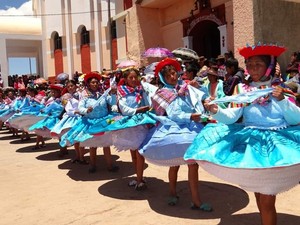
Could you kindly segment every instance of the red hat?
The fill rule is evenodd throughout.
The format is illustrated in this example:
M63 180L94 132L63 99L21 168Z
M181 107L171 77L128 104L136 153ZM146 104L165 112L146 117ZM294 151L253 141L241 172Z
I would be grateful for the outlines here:
M91 73L87 73L84 77L84 82L86 82L87 84L88 79L93 78L97 79L98 80L102 79L101 78L101 74L100 74L96 72L89 72Z
M52 84L48 87L51 89L53 89L61 91L63 90L64 86L60 84Z
M176 60L169 58L167 58L163 60L157 64L155 69L155 73L154 73L157 78L158 74L165 66L170 65L174 66L177 72L181 71L181 67L180 63Z
M259 42L257 45L251 46L247 45L247 46L240 49L239 50L240 55L242 55L245 59L249 59L247 58L258 55L269 55L277 57L283 53L286 49L286 48L282 46L272 45L261 45Z

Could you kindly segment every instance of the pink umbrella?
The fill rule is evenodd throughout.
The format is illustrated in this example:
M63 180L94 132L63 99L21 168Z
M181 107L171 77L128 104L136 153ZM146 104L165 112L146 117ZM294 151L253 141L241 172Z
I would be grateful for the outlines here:
M39 84L48 83L46 82L48 81L43 78L39 78L35 80L34 79L34 84Z
M148 57L164 58L167 57L173 57L173 55L171 51L165 48L157 47L153 48L150 48L145 51L142 55L142 56L147 58Z
M134 67L138 66L138 63L136 61L132 60L123 60L125 61L121 61L118 65L117 68L121 69L123 68L130 67Z

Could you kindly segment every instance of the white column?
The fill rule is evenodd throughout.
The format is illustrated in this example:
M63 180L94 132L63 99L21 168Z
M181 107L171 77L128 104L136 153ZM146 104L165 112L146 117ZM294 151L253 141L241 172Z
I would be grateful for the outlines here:
M102 52L102 43L101 32L102 28L101 19L101 8L100 3L98 6L98 1L94 1L94 23L95 45L95 49L96 65L96 69L97 71L101 71L103 67Z
M47 37L46 21L46 17L41 16L42 27L42 37L43 35L42 42L42 59L43 63L42 64L43 72L42 74L38 74L40 75L46 79L48 78L48 63L47 58L48 60L47 53L48 49L47 48L47 42L49 42L50 37ZM44 1L41 1L41 14L45 14L45 5ZM42 72L41 70L40 72Z
M191 49L193 49L193 36L186 36L182 38L183 42L183 47Z
M0 39L0 46L1 52L0 56L1 74L2 79L4 83L3 87L8 86L9 67L8 63L7 52L6 43L6 39L2 38L4 39Z
M73 39L72 34L73 36L72 28L71 19L72 21L71 14L71 1L67 0L65 0L65 14L66 12L65 19L65 27L66 43L67 61L68 67L67 71L64 69L66 73L70 74L69 75L69 78L72 79L74 72L74 68L73 49Z
M218 27L218 28L220 32L220 46L221 54L223 55L228 51L227 46L227 32L226 25L222 25Z
M43 60L43 43L42 41L39 45L37 56L36 70L37 74L42 75L43 73L44 64L45 64Z

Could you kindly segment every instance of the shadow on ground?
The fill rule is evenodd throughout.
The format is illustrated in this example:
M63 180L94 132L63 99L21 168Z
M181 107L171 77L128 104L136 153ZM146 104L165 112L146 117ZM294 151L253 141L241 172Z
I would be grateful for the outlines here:
M119 167L119 171L115 172L109 172L107 169L104 157L103 155L98 155L97 158L97 171L94 173L88 173L89 165L84 165L76 163L72 163L70 159L64 162L57 167L60 169L65 169L69 170L67 174L70 178L76 181L92 181L103 180L120 179L133 175L134 173L131 162L119 161L118 160L120 157L117 155L112 155L112 159L115 165ZM89 160L89 156L85 156L87 162ZM149 167L146 163L145 168Z
M18 139L10 141L10 144L35 144L36 140L36 135L30 135L30 139L28 140L23 140L23 142L20 138L20 136Z
M32 145L20 148L19 148L15 151L19 153L24 153L41 152L57 150L59 149L59 147L58 143L46 143L46 146L42 148L37 149L33 149L35 145L36 144L32 144ZM43 160L42 158L38 158L41 156L38 156L37 159ZM51 153L47 153L49 154L53 154L53 152L49 152Z
M160 214L173 217L196 219L214 219L221 218L232 215L234 213L246 207L250 201L247 193L241 189L227 184L204 181L200 181L199 184L200 193L204 202L208 202L213 206L214 211L209 213L197 210L190 210L190 193L187 181L180 181L177 188L180 199L176 206L167 206L168 192L168 183L156 178L150 177L147 180L148 189L140 192L134 190L134 188L126 186L131 178L119 179L110 181L99 187L98 190L101 195L107 196L113 198L125 200L147 200L151 209Z
M7 133L7 135L3 136L1 135L0 140L4 141L15 140L17 141L20 140L21 135L20 137L20 135L16 136L12 136L12 133ZM2 134L4 133L0 133ZM4 134L6 134L5 132Z
M221 218L221 220L219 224L217 225L247 225L260 224L260 218L259 213L251 213L249 214L242 214L229 216ZM278 218L277 224L288 225L293 225L300 224L300 217L298 216L286 214L278 213Z

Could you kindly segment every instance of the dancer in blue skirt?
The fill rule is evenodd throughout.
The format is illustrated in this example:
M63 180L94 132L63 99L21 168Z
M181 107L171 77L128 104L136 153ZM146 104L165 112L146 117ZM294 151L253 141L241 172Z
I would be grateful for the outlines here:
M168 200L168 205L176 205L179 198L176 189L178 173L180 165L184 165L188 164L188 177L190 189L192 197L192 203L191 208L206 211L211 211L212 207L208 204L202 202L198 188L198 165L194 162L189 163L183 159L184 153L193 140L203 127L201 114L203 113L202 99L205 99L206 95L202 92L185 83L183 84L179 81L177 72L181 71L181 66L176 60L170 59L165 59L156 66L155 74L158 76L161 83L160 87L152 98L152 105L157 114L157 118L161 123L157 126L152 128L141 147L140 152L149 162L163 166L169 166L169 188L170 196Z
M300 175L300 110L286 95L288 91L279 86L274 86L277 82L274 76L277 57L285 51L284 47L272 45L258 45L252 47L248 46L238 50L245 59L246 67L250 77L249 84L238 84L237 89L240 94L215 101L216 103L233 102L232 108L223 109L213 102L206 104L207 109L211 112L213 117L221 123L207 125L196 138L185 154L184 159L189 160L196 160L204 169L222 179L239 185L246 190L255 192L256 201L261 217L262 225L275 225L277 218L275 203L277 194L288 190L298 184ZM242 122L236 122L241 118Z

